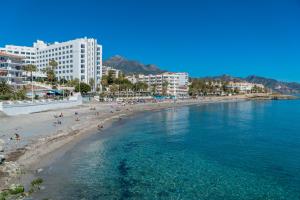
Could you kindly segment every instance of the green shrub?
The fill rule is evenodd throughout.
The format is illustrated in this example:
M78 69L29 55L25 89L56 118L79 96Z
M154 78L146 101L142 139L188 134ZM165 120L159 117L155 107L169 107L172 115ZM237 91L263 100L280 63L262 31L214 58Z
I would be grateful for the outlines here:
M14 195L19 194L24 192L24 186L20 185L12 185L14 186L10 187L9 192L10 194Z
M0 192L0 200L6 200L7 195L8 197L8 192L4 191L5 192Z
M43 183L43 179L41 178L36 178L38 179L34 179L31 183L31 185L32 187L37 186Z

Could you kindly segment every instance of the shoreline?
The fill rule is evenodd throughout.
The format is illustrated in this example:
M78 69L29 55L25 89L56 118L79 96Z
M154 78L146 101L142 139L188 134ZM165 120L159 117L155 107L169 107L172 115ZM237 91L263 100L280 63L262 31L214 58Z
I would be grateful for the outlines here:
M2 174L0 171L0 191L9 187L10 184L18 182L24 184L26 187L34 177L38 176L38 172L43 168L51 164L54 160L65 152L73 147L81 140L92 135L92 134L99 133L97 126L99 123L104 126L103 131L110 127L113 123L121 117L128 117L142 112L158 110L191 105L198 105L211 103L234 102L248 100L269 100L245 95L238 95L240 96L222 97L206 97L202 99L177 101L176 103L172 102L148 103L122 106L115 104L92 103L79 107L81 108L65 109L62 111L66 113L69 109L71 113L75 110L82 109L86 111L84 114L86 121L82 121L66 127L62 130L57 130L56 133L47 135L44 137L39 138L21 148L13 150L8 154L8 164L15 167L14 171L10 173L3 173L3 167L2 170ZM95 114L100 108L106 106L104 110L106 111L97 116ZM88 109L90 106L94 106L95 110ZM48 111L52 113L59 111ZM34 115L38 115L41 113L36 113ZM112 109L116 111L111 112Z

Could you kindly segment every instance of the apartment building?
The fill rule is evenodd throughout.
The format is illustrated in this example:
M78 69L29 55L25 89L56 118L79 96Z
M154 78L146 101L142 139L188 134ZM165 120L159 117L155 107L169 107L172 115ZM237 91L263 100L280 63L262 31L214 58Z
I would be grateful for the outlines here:
M250 93L255 87L264 90L265 86L261 84L257 84L246 82L234 82L232 81L228 83L227 88L234 90L238 90L241 93Z
M10 53L19 56L25 56L24 63L27 64L35 64L40 72L47 67L48 67L51 60L55 60L58 64L55 70L58 79L64 79L69 80L78 79L88 84L90 79L95 80L95 89L97 84L100 84L102 73L102 46L98 43L96 39L90 38L86 38L81 38L64 42L45 43L44 41L39 40L34 43L32 47L19 46L13 45L6 45L4 48L0 48L0 51Z
M163 94L164 87L166 87L166 94L171 96L180 97L184 97L188 95L188 81L189 77L187 73L175 73L167 72L162 74L156 75L138 75L137 80L137 82L143 82L147 84L148 84L149 88L151 88L155 87L157 93L159 94Z
M115 78L119 78L119 77L121 73L121 71L117 69L107 66L102 66L102 75L109 75L109 72L111 72L113 77Z
M3 52L0 52L0 81L4 81L13 86L17 88L23 85L23 81L25 77L23 76L23 72L22 68L23 64L23 57L17 56Z

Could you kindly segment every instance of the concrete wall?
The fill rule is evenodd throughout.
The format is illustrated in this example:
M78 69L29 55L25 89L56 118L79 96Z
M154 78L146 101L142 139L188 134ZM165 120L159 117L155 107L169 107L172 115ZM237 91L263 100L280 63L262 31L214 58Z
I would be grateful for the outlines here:
M57 109L63 108L67 108L80 105L82 104L82 97L80 96L74 96L76 97L72 97L68 100L46 101L48 100L43 101L27 102L22 102L9 104L7 103L0 102L0 111L4 112L7 115L11 116L23 114L27 114L31 113Z

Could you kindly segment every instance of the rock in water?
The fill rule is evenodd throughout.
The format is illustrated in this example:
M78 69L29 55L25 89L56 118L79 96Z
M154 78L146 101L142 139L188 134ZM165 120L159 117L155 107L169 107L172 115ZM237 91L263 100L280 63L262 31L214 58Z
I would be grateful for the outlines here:
M4 162L5 158L5 156L0 154L0 164L2 164Z

